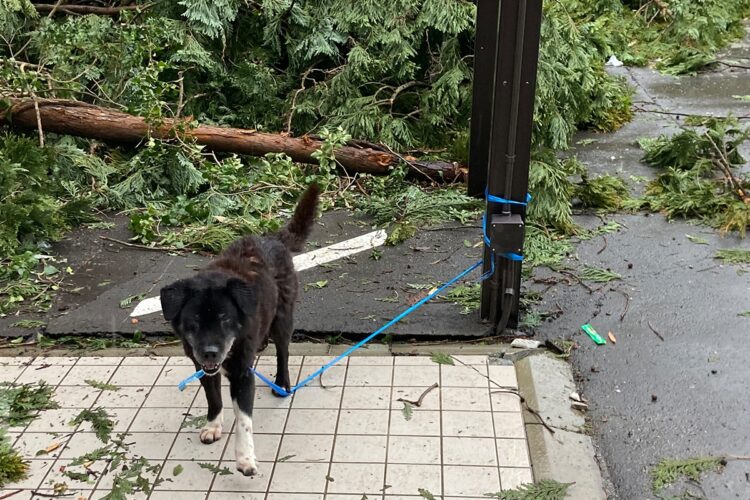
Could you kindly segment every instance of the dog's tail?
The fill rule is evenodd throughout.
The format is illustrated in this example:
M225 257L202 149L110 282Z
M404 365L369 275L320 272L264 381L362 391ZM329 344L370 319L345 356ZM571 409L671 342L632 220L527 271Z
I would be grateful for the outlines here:
M320 190L316 184L311 184L302 195L298 203L292 218L276 235L289 250L296 252L300 252L312 229L317 207Z

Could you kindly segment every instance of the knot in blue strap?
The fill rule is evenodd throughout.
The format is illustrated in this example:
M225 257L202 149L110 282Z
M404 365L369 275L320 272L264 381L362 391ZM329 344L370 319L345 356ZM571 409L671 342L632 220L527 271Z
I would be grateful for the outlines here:
M492 203L509 204L523 206L527 206L530 201L531 201L532 197L529 192L528 194L527 192L525 201L516 201L512 200L489 194L487 189L485 189L485 196L487 201Z

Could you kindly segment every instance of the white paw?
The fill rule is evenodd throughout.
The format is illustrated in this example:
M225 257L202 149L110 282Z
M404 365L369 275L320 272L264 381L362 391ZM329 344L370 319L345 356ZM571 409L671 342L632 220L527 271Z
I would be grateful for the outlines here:
M222 423L214 421L210 422L201 430L200 437L201 442L205 444L210 444L220 439L222 434Z
M236 466L238 471L239 471L246 476L253 476L258 473L258 469L257 464L255 458L245 456L237 459Z

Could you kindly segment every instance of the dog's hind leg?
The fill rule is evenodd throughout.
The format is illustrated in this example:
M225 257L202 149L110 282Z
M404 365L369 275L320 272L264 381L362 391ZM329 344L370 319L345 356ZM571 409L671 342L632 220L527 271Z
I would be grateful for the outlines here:
M207 423L200 432L200 440L205 444L210 444L220 439L222 434L223 418L221 388L221 378L219 374L215 376L203 376L200 380L206 395L208 406ZM195 366L200 369L198 365Z
M277 361L277 371L275 384L288 392L291 388L291 384L288 365L289 351L289 345L293 332L293 312L291 306L280 306L271 328L271 337L275 345ZM274 395L282 397L282 395L273 390Z
M254 377L246 368L239 373L230 375L230 391L234 407L236 426L236 440L235 444L236 462L236 468L246 476L255 475L258 471L254 447L252 414L255 390Z

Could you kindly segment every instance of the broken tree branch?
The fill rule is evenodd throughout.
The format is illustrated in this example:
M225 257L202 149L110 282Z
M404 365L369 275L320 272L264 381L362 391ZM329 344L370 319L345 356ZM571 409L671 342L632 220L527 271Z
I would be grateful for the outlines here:
M409 404L416 407L421 407L423 401L427 394L438 387L438 383L434 383L434 384L427 388L416 401L409 400L402 398L397 399L398 402L408 403Z
M270 153L285 153L295 161L303 163L318 163L313 153L321 148L323 141L307 136L298 138L246 129L199 125L194 127L189 119L165 119L157 125L147 123L145 119L112 109L72 100L38 99L40 122L36 121L35 100L12 98L3 118L10 126L33 130L43 126L45 131L96 139L113 143L136 144L148 138L193 140L215 151L260 156ZM335 150L335 159L344 168L357 173L386 174L401 162L399 155L385 150L361 146L348 144ZM412 175L425 176L433 181L446 182L463 181L467 172L455 164L443 161L420 162L410 161L408 165Z
M142 11L151 7L154 4L138 5L116 6L110 7L83 5L62 5L60 1L55 4L33 4L36 9L39 13L49 13L48 16L51 17L55 14L92 14L112 16L120 15L124 11Z

